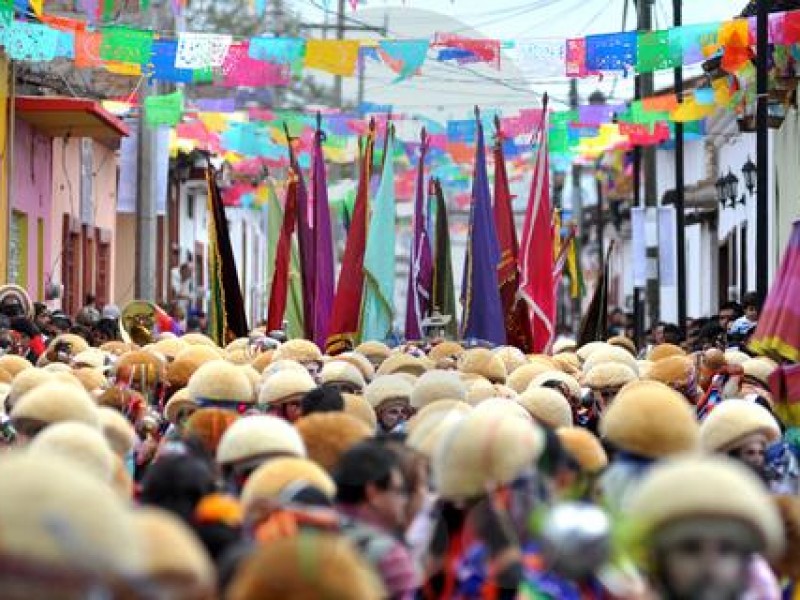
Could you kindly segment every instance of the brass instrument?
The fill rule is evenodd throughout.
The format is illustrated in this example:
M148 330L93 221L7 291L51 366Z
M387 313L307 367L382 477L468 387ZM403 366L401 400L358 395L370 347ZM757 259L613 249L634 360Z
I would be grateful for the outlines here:
M125 305L121 312L120 321L120 330L123 341L127 343L134 343L140 346L144 346L155 342L156 307L153 303L142 300L134 300Z
M5 284L0 286L0 311L11 316L11 313L16 313L12 316L23 316L32 319L34 316L34 305L29 295L25 289L18 285L14 284Z

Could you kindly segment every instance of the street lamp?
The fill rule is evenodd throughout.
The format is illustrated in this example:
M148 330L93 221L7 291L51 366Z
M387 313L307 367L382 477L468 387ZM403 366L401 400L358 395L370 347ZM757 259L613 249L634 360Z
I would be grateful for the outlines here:
M717 194L717 199L721 206L721 209L724 209L726 204L727 199L726 184L726 176L720 176L715 183L715 187Z
M725 176L725 189L727 198L730 200L730 206L732 209L735 205L736 200L738 196L738 189L739 179L734 175L729 168L729 172L727 176Z
M752 196L756 188L757 168L749 156L747 162L743 165L742 170L745 182L745 186L751 196Z

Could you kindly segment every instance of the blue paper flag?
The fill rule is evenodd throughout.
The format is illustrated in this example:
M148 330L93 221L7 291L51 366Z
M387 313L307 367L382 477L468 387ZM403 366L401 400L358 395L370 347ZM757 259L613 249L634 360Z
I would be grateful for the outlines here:
M177 40L161 39L153 41L151 58L152 72L152 77L157 80L181 83L191 83L193 79L193 70L174 67L177 50Z
M400 61L401 65L398 76L392 83L396 83L412 77L422 66L427 56L429 45L429 40L426 39L422 40L412 40L380 41L380 50L393 61Z
M604 71L628 71L636 65L637 55L637 31L611 34L591 35L586 37L586 69L591 72Z
M249 47L249 56L254 59L279 64L293 64L301 60L304 54L305 48L305 41L299 38L265 37L255 37L251 39Z

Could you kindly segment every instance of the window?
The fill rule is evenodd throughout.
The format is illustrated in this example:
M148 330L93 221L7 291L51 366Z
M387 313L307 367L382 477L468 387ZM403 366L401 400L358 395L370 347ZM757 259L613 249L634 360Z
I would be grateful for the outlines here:
M195 195L192 193L188 193L186 196L186 206L187 218L194 219L195 209Z
M41 300L44 298L44 219L40 217L37 220L37 298Z
M111 251L110 236L107 231L98 230L96 249L96 298L98 306L103 306L109 303L110 299L110 269Z
M64 295L62 308L68 315L75 315L81 305L81 294L80 283L81 253L80 228L76 220L69 215L65 213L63 223L62 250L62 281L64 288Z
M9 225L8 278L10 282L21 286L27 289L28 233L28 224L27 213L13 209Z

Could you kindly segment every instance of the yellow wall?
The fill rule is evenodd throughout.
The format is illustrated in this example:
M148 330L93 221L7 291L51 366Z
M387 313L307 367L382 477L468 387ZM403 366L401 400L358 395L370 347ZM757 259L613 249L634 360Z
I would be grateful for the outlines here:
M8 219L10 211L8 201L8 130L11 119L8 112L13 109L13 104L9 104L9 98L12 94L10 83L10 64L5 54L0 51L0 283L4 283L7 279L8 271L8 238L9 224Z

